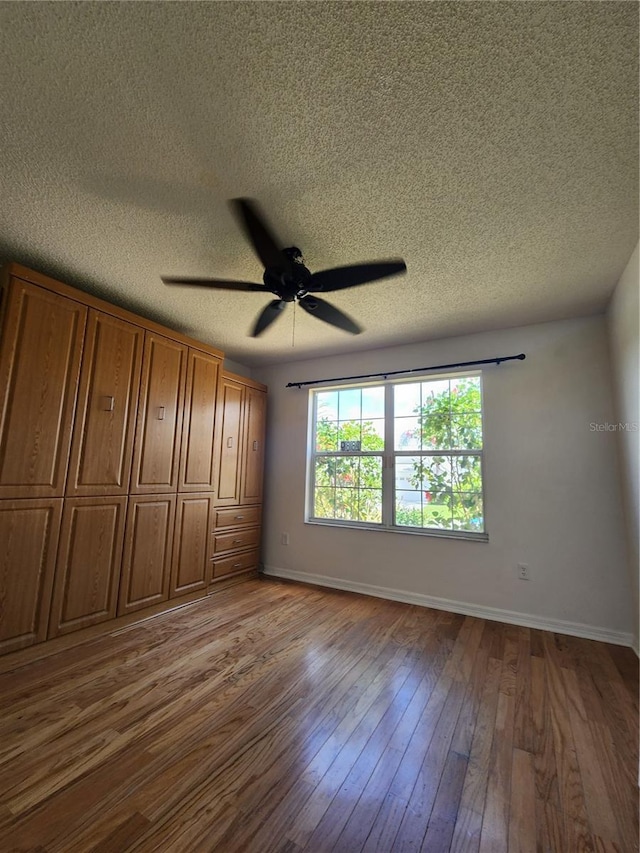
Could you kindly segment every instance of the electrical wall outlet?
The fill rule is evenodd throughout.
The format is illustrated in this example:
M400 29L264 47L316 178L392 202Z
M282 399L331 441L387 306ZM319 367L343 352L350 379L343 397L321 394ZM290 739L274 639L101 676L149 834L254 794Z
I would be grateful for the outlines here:
M281 536L281 540L282 544L287 546L290 544L290 540L289 533L285 532L283 532Z
M527 581L531 580L530 571L528 564L518 563L517 566L517 575L518 579Z

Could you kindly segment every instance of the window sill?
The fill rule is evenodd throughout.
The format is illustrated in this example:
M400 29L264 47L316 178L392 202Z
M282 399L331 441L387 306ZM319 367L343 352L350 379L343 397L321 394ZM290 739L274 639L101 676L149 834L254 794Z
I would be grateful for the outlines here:
M335 528L352 529L350 530L384 532L405 535L483 542L489 542L489 537L487 533L476 533L461 531L455 531L401 527L390 527L361 523L354 523L324 519L306 519L304 523L312 525Z

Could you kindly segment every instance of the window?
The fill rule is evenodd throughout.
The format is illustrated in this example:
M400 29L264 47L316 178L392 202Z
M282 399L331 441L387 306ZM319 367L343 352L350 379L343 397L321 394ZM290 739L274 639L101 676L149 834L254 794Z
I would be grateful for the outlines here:
M356 387L330 388L310 391L312 432L309 472L309 502L307 521L486 538L484 514L483 483L482 394L480 374L381 383Z

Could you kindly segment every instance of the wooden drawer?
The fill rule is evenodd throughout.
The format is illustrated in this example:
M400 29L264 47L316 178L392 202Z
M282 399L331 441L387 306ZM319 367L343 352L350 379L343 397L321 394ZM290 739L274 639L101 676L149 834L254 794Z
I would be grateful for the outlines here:
M214 529L237 527L254 526L260 524L261 510L260 505L241 507L216 509Z
M256 549L250 551L244 552L231 556L212 560L212 580L228 575L254 569L257 569L259 551Z
M213 553L217 554L224 552L255 547L259 545L261 533L261 527L254 527L256 528L244 529L229 533L214 533Z

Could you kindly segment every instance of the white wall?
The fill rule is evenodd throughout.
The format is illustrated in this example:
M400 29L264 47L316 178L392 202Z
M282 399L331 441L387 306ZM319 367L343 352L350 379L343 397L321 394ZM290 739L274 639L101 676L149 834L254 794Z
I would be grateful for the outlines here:
M639 368L640 288L639 251L637 246L614 292L608 311L608 324L614 386L617 422L638 425L640 418L640 372ZM634 645L638 652L639 622L639 586L640 558L639 554L640 520L640 433L636 431L619 431L617 435L620 467L620 476L625 514L631 583L633 592L634 616Z
M223 370L240 375L246 378L252 378L252 371L250 367L225 357L223 365Z
M631 641L632 615L614 433L592 431L589 424L614 421L605 317L599 316L341 356L255 369L253 377L269 385L268 439L263 562L266 570L354 588L361 584L391 590L388 595L428 603L422 596L445 600L436 603L463 612L477 612L477 608L499 608L494 616L627 643ZM284 388L290 382L486 358L525 352L528 359L488 368L484 372L487 543L397 533L334 528L304 523L308 391ZM532 581L515 579L516 563L529 563ZM289 532L291 545L281 545L281 532Z

